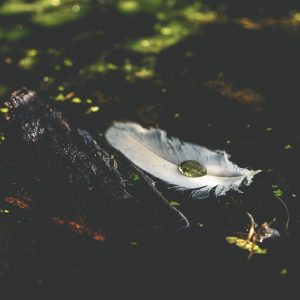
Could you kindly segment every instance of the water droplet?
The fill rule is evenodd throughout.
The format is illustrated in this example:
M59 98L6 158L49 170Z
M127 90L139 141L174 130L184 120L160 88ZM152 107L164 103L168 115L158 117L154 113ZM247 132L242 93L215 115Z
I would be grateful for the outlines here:
M199 177L203 176L207 174L207 170L206 170L205 166L196 161L192 160L188 160L181 163L178 168L180 172L184 175L188 177Z

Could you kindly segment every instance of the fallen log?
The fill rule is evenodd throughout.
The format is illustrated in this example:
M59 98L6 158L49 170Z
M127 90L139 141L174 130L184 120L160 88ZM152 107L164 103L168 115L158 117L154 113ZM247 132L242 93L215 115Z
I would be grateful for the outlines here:
M30 207L35 207L34 213L47 215L57 224L65 224L68 218L64 216L72 214L85 220L90 229L80 231L95 236L92 232L104 232L105 236L112 234L121 236L130 232L140 230L153 230L153 228L176 229L188 227L188 222L182 213L173 207L169 203L156 188L154 182L144 173L119 153L108 146L104 140L94 140L88 132L80 129L74 130L63 117L60 112L51 107L38 97L37 93L26 88L23 88L12 93L11 98L6 104L10 111L5 144L17 164L28 171L36 181L35 192L36 196L31 199ZM72 223L73 228L82 228Z

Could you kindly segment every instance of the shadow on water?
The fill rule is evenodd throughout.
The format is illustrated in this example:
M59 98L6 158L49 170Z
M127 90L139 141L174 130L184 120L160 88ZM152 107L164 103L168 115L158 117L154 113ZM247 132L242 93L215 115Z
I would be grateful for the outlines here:
M300 92L298 71L300 66L299 5L296 1L244 1L243 5L234 1L198 1L196 6L192 1L153 1L101 1L86 1L87 8L79 1L82 8L80 17L53 26L46 23L46 13L69 1L52 1L53 8L45 8L45 21L33 17L44 13L33 11L21 14L0 12L0 95L2 104L14 89L24 86L37 90L53 106L62 111L73 127L86 128L95 136L104 131L113 120L134 120L146 126L156 125L183 139L215 149L225 149L238 165L263 170L254 180L251 186L243 189L244 194L230 193L224 197L195 200L158 182L158 187L169 201L173 201L191 221L191 229L177 232L127 232L125 237L112 238L102 243L51 222L47 219L23 210L18 210L4 203L4 198L16 191L27 192L36 197L44 196L45 202L51 198L36 182L33 176L10 167L1 167L1 182L0 281L4 299L11 299L17 294L53 299L69 296L85 297L92 294L107 299L158 299L202 297L209 299L222 296L241 299L266 298L274 295L289 296L297 288L300 243L299 210L298 160L300 135L297 109ZM226 242L225 237L240 232L245 233L249 222L245 211L251 212L258 224L277 218L273 226L282 234L280 239L264 241L262 247L268 249L267 255L255 255L247 261L248 253ZM3 145L6 111L2 110L0 129ZM287 218L285 208L276 195L288 205L290 222L287 233L285 229ZM51 197L65 198L70 197L69 193L52 191ZM0 144L1 160L5 161L11 156ZM70 1L73 12L78 10L75 1ZM3 1L2 8L10 1Z

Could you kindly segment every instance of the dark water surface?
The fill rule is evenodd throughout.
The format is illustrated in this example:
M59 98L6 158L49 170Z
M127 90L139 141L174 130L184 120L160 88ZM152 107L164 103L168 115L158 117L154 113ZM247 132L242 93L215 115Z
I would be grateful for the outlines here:
M0 3L0 60L1 140L0 269L1 299L30 299L69 299L73 297L83 299L211 299L219 298L254 299L269 299L273 296L295 299L299 293L300 210L298 181L300 128L299 123L300 79L300 4L296 1L164 1L157 0L105 1L42 0L35 1L7 0ZM215 149L223 149L232 155L232 160L240 166L263 170L249 187L242 187L244 194L228 193L225 197L196 200L169 189L160 182L157 186L191 221L191 229L177 232L128 232L124 238L109 238L103 243L61 227L29 212L9 206L4 200L15 189L35 194L33 179L4 163L10 155L4 151L6 118L7 112L3 105L12 91L22 86L36 90L52 106L62 111L74 128L84 128L96 136L101 133L115 120L133 120L145 126L157 126L182 139ZM254 255L248 260L248 252L226 242L225 237L246 235L249 222L246 211L250 213L258 224L276 219L272 226L282 234L280 238L263 242L260 246L268 251L265 255ZM289 226L286 232L287 212L277 196L286 204L289 212ZM17 188L6 184L12 177Z

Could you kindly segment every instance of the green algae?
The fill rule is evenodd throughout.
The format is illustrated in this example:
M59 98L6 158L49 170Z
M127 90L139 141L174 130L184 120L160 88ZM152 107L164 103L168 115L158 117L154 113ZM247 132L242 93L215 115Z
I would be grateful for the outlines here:
M8 16L11 15L29 15L32 22L39 25L48 27L57 26L76 20L85 15L88 11L88 2L81 0L43 0L29 1L31 2L20 0L11 0L7 1L4 1L0 11L0 15Z
M154 35L143 37L128 43L127 47L132 50L143 53L158 53L165 49L178 43L190 35L198 31L201 27L203 25L217 20L217 14L203 6L198 0L194 4L170 11L169 10L161 11L156 14L156 22L154 28Z

